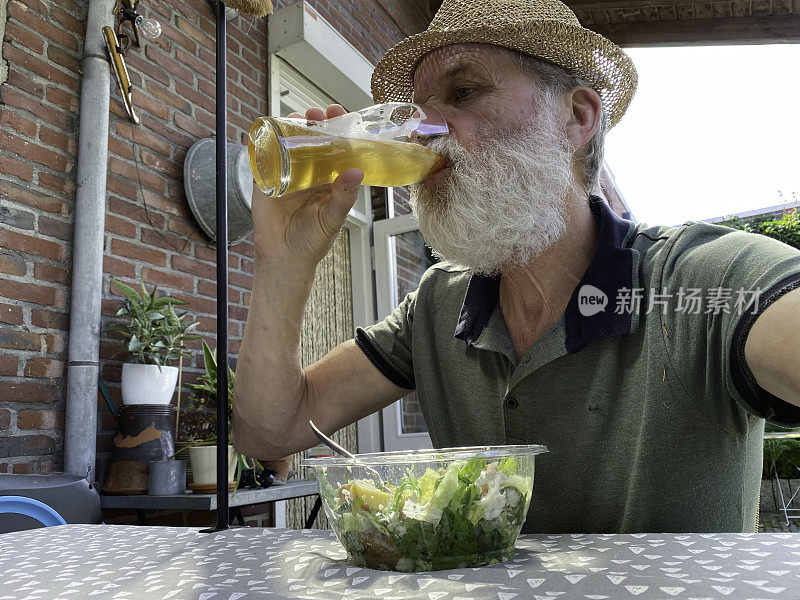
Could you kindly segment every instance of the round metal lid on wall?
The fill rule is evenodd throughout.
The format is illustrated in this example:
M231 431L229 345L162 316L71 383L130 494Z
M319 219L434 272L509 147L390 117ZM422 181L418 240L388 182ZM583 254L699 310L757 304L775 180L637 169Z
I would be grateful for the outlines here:
M184 183L187 200L195 219L206 234L214 242L216 237L216 143L213 137L199 140L192 145L187 154L184 164ZM254 184L246 145L229 143L227 151L228 215L228 232L229 246L238 243L250 234L254 229L251 211L252 192Z

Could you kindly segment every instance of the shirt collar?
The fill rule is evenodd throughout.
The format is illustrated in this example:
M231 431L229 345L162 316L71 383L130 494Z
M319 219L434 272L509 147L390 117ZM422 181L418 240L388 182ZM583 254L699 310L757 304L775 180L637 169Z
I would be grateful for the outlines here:
M635 271L638 266L638 253L627 245L635 226L633 222L618 217L602 198L592 195L589 199L591 212L599 222L598 242L594 257L574 291L564 313L564 320L566 331L566 350L571 353L578 352L591 342L633 332L636 324L631 312L622 310L619 315L615 309L615 302L619 290L632 288L638 280ZM492 276L473 274L470 278L454 336L472 346L480 336L497 305L499 297L500 275ZM599 307L604 296L606 302L598 312L590 315L591 307Z

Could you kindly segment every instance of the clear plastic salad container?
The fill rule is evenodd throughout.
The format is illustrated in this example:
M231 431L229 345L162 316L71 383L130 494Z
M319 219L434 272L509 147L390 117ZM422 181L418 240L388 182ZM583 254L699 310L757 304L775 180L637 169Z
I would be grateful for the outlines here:
M331 457L305 459L302 465L315 468L325 511L335 533L347 552L349 561L356 566L397 571L425 571L478 566L505 561L513 557L515 543L526 517L532 494L535 456L548 450L542 445L506 445L363 454L355 458Z

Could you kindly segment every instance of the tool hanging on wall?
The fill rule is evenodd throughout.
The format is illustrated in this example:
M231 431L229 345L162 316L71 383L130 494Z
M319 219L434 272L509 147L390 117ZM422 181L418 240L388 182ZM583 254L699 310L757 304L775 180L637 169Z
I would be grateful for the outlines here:
M131 90L132 86L125 61L124 56L130 47L141 48L141 37L152 41L161 35L161 26L159 22L153 19L145 18L136 11L140 0L118 0L112 14L117 15L117 23L116 30L108 26L103 27L103 33L109 55L120 93L130 120L136 124L140 122L134 110ZM125 24L131 32L133 37L126 31Z

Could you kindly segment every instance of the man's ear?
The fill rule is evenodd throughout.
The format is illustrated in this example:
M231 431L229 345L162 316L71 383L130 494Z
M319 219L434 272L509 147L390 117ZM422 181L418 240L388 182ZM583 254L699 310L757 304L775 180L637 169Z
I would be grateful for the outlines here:
M590 140L599 126L602 112L602 102L600 96L594 89L579 85L568 92L566 98L569 114L566 126L566 132L573 148L577 149L586 145Z

